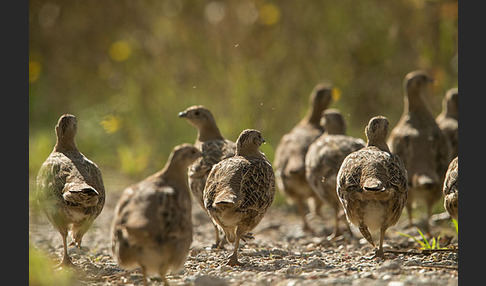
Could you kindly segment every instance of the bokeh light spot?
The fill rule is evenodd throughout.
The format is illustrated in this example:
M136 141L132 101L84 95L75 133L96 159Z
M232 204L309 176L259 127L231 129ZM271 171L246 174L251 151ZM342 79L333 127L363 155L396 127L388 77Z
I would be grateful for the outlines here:
M121 40L122 41L117 41L112 44L109 49L109 54L112 59L119 62L124 61L129 58L132 52L132 49L129 43Z
M29 82L32 83L37 81L41 73L42 66L39 62L35 61L29 61Z
M264 4L260 9L260 22L264 25L270 26L275 24L279 22L280 18L280 10L276 5L272 4Z

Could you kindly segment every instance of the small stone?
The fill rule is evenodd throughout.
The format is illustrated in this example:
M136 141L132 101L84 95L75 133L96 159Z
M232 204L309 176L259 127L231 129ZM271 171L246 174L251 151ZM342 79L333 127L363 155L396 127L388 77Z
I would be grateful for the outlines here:
M303 271L301 267L295 266L291 266L285 270L285 274L290 275L300 275Z
M309 269L317 269L317 268L321 269L326 267L326 263L319 259L312 259L311 261L304 265L304 269L308 270Z

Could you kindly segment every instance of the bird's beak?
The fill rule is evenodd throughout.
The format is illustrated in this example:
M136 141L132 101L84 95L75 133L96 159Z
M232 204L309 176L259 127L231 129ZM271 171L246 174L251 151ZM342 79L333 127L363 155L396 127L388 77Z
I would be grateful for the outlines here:
M178 116L181 118L185 117L187 114L187 112L186 111L182 111L178 113Z

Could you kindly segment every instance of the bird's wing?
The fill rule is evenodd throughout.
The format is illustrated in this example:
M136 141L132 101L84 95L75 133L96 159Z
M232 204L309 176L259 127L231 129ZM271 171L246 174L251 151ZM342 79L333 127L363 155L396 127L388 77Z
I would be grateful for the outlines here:
M63 155L56 153L52 153L44 162L39 170L36 180L37 186L37 196L38 202L41 206L41 208L47 207L46 201L62 203L62 198L64 187L66 180L70 173L71 169Z

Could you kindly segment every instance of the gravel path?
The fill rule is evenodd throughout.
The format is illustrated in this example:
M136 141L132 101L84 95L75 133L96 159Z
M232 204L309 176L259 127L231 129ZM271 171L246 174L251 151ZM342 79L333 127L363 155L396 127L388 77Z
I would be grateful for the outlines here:
M415 254L401 253L386 253L386 260L365 258L373 254L373 249L361 235L357 229L353 227L354 237L346 234L335 241L328 241L326 236L332 233L332 213L327 209L323 209L323 218L311 218L311 223L317 231L315 235L303 233L300 220L291 208L284 206L278 207L272 206L259 226L253 231L255 239L247 243L242 242L240 246L239 259L246 265L238 267L225 266L226 259L231 254L232 246L228 244L224 250L216 250L210 249L214 239L214 231L209 219L196 203L193 203L194 236L192 246L184 268L178 273L168 275L168 281L173 285L334 285L458 285L458 253L452 250L418 255L420 245L412 239L397 234L398 231L420 238L416 228L405 228L406 224L405 219L388 230L384 246L385 250L415 251ZM142 273L138 270L127 271L118 267L112 258L109 231L114 209L120 193L108 191L105 208L83 239L83 246L81 250L70 248L69 252L76 267L76 285L142 285ZM49 223L43 214L31 208L29 223L29 242L37 248L44 250L58 263L62 253L62 244L60 235ZM457 237L447 218L440 223L438 219L432 226L432 234L436 236L441 235L441 246L452 245L457 246ZM162 285L161 280L155 276L150 279L149 285Z

